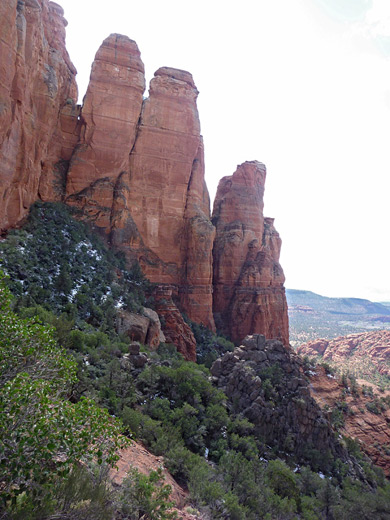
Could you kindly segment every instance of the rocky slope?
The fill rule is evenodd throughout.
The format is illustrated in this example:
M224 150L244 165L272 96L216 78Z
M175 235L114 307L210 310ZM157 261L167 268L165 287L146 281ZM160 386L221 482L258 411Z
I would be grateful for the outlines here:
M370 392L363 391L360 386L352 393L349 385L345 387L339 379L326 373L323 367L317 366L310 376L310 392L319 405L331 416L331 410L337 408L344 410L343 419L344 424L340 429L341 433L353 438L358 442L362 451L366 453L375 464L383 469L388 478L390 474L390 411L383 398L388 396L379 391L377 387L372 387ZM375 406L369 405L373 402Z
M144 67L136 43L125 36L112 34L105 40L96 54L83 107L76 107L75 70L69 59L65 46L65 22L61 7L47 0L5 0L0 7L1 18L0 51L3 57L0 72L1 133L0 198L0 227L3 231L20 223L34 200L63 201L77 209L80 217L89 221L111 244L124 251L129 262L138 260L146 276L153 282L170 286L174 303L194 321L215 330L215 314L219 327L239 342L247 333L260 332L288 343L287 307L283 288L284 276L279 264L280 240L271 220L262 217L265 167L256 162L242 164L233 176L222 179L214 208L213 224L210 217L210 201L204 177L204 152L196 101L198 93L191 73L166 67L157 70L150 84L149 97L144 100Z
M286 349L279 340L267 340L261 334L246 337L241 346L214 362L211 371L216 383L228 397L231 410L244 415L256 426L256 434L268 444L296 457L301 460L315 457L322 453L322 460L318 462L324 471L330 457L335 456L347 461L347 453L335 436L333 431L318 405L310 395L309 385L303 372L301 359L290 349Z
M142 473L147 475L152 471L156 471L161 467L164 478L164 484L170 485L172 489L170 500L175 503L176 507L171 511L176 511L177 517L183 520L194 520L201 519L200 515L191 514L186 510L188 505L188 491L184 490L172 477L170 473L164 468L164 458L161 456L156 456L150 453L141 443L133 441L130 447L126 448L120 452L120 458L117 463L117 468L110 471L110 478L114 486L120 486L130 470L135 468Z
M305 355L318 357L336 367L342 372L350 371L357 377L369 381L383 382L390 377L390 331L386 330L370 332L349 335L329 340L325 339L320 339L311 341L300 346L297 350L300 355L305 356Z

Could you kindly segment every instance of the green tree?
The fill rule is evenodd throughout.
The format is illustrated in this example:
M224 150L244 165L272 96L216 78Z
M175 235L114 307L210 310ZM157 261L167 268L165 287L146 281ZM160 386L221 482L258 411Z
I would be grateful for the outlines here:
M104 462L113 465L117 459L116 450L127 442L120 435L120 424L92 402L85 398L73 405L65 399L76 379L76 363L57 346L50 330L31 320L22 320L12 312L10 294L1 275L0 284L0 500L3 508L12 509L17 507L18 497L32 497L38 505L58 478L66 478L74 465L80 461L87 463L95 459L100 466Z
M164 477L160 468L156 471L151 471L148 476L141 473L134 467L128 474L122 485L122 492L120 498L120 510L122 514L121 518L131 520L147 519L150 520L168 520L177 518L176 512L169 510L174 506L174 502L169 500L172 489L170 485L164 484Z

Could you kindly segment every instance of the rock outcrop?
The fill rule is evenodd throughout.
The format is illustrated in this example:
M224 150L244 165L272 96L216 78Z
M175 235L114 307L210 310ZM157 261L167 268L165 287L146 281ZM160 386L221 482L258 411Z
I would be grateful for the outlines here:
M144 99L144 67L136 43L125 36L112 33L97 51L83 107L76 106L75 70L65 49L65 21L61 7L47 0L4 0L0 7L1 24L0 33L0 154L0 231L20 223L34 200L63 201L77 209L79 217L91 223L110 244L123 250L129 263L137 260L150 281L171 288L171 295L164 315L172 326L168 335L190 359L194 359L194 341L178 310L185 312L190 319L215 331L214 311L220 328L238 342L249 332L260 332L288 343L287 309L283 286L284 277L278 261L281 242L271 220L262 215L265 168L259 163L244 163L233 176L221 180L214 211L215 228L210 217L210 201L204 177L204 150L196 101L198 92L191 74L185 71L165 67L158 69L150 83L149 97ZM174 315L179 320L173 327Z
M167 343L173 343L186 360L196 362L196 341L191 329L184 320L182 315L172 299L172 287L166 286L157 286L154 292L155 308L162 321L162 329Z
M148 345L153 349L155 349L159 346L160 342L165 342L166 339L161 329L160 321L157 313L151 309L143 307L140 313L134 313L122 310L118 310L117 317L116 329L119 334L125 334L133 341L138 341L143 344Z
M243 415L255 425L257 434L270 446L275 446L303 460L310 460L314 453L321 467L325 470L331 456L337 456L347 461L347 452L337 440L329 423L316 402L310 395L309 385L303 373L301 359L290 349L277 340L266 340L263 335L253 335L246 338L238 348L215 361L211 369L216 383L227 395L232 412ZM355 471L351 466L351 471Z
M215 330L212 310L212 248L215 230L210 221L210 200L204 178L204 154L196 102L198 91L189 72L168 68L159 68L150 84L149 98L142 100L145 84L143 66L136 43L124 36L113 34L105 40L96 55L92 68L91 77L81 114L81 137L72 157L67 177L66 202L75 206L116 246L125 251L129 261L138 260L146 276L153 282L175 285L178 304L191 318Z
M3 0L0 5L0 166L0 228L4 230L17 224L27 213L31 204L39 198L57 200L64 188L64 168L73 150L78 131L77 87L75 81L76 71L70 60L65 47L65 30L66 22L62 8L57 4L43 0Z
M300 355L312 357L320 357L324 361L334 364L342 371L352 370L359 378L370 380L378 378L374 374L390 377L390 330L375 331L353 334L348 335L329 340L323 339L314 340L301 345L297 350Z
M212 279L211 260L214 231L210 221L209 197L204 178L203 142L200 133L200 126L196 102L198 92L190 73L176 69L162 68L156 72L150 84L149 98L144 101L136 141L130 155L129 173L122 181L121 188L116 195L119 201L114 208L111 234L113 243L124 249L130 259L135 257L139 260L145 274L152 282L172 284L177 287L179 301L183 310L193 319L213 329L214 323L212 312Z
M353 393L350 388L346 388L338 378L327 375L323 367L318 366L310 374L310 392L321 408L329 411L325 412L331 415L333 409L338 409L342 401L344 410L343 417L344 423L340 431L358 442L362 451L372 460L375 465L382 468L387 477L390 477L390 410L387 404L390 400L390 392L383 393L374 385L370 385L370 392L365 392L358 386Z
M142 474L149 475L151 471L156 471L161 470L164 478L164 484L171 486L171 492L169 499L174 502L175 506L170 511L171 513L176 511L177 517L181 520L201 520L205 516L195 513L194 509L192 514L188 512L189 501L188 492L181 487L164 467L164 457L154 455L146 449L144 445L133 440L131 445L118 453L119 457L115 469L110 470L109 477L115 487L121 486L128 473L135 468Z
M268 338L279 338L285 346L289 344L287 307L284 288L284 274L279 262L281 240L273 225L273 219L263 218L263 200L266 170L264 165L256 161L241 164L232 176L221 178L214 203L212 221L216 228L216 236L213 253L214 261L214 297L213 308L217 327L230 336L233 341L239 342L249 333L262 333Z

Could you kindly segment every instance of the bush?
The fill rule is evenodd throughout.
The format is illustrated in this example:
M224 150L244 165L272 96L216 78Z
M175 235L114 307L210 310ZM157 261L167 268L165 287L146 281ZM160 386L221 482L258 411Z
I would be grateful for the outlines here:
M107 412L97 407L92 401L85 398L74 404L69 403L65 398L76 378L76 364L56 345L51 331L32 320L21 320L11 310L9 291L0 278L0 364L1 368L0 391L0 499L14 510L20 497L28 501L32 496L38 505L46 495L48 487L52 487L59 477L67 478L78 461L90 462L94 459L101 465L104 461L111 465L117 460L116 449L127 442L119 437L120 424L108 416Z
M140 473L137 469L133 468L124 480L121 487L121 493L119 499L119 509L122 515L121 519L136 520L144 518L150 520L168 520L177 518L176 512L168 511L174 506L174 502L169 500L172 489L170 485L164 484L164 477L160 468L156 471L151 471L148 476Z

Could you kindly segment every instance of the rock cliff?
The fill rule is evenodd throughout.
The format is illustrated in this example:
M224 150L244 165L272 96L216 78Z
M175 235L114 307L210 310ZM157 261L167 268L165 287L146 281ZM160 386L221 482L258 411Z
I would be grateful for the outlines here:
M230 336L232 340L238 342L250 333L263 333L268 338L279 338L285 346L289 344L287 307L284 288L284 274L279 262L281 240L273 225L273 219L263 218L263 199L266 174L265 166L257 161L241 164L232 176L225 177L220 181L215 199L212 220L216 228L216 236L213 253L214 259L214 315L218 327Z
M138 260L145 274L154 283L166 285L172 291L171 319L178 307L193 320L215 331L215 316L221 329L238 342L248 333L260 332L288 343L287 307L283 287L284 276L279 264L280 240L271 220L262 217L265 166L255 162L243 164L232 177L224 177L219 187L212 221L210 217L210 201L204 177L204 152L196 101L198 93L191 73L166 67L158 69L150 83L149 97L144 98L145 81L143 64L136 43L125 36L112 34L101 44L92 66L89 86L81 108L76 105L77 92L74 68L65 49L65 21L61 7L47 0L6 0L1 3L0 64L0 143L2 160L0 164L0 229L5 230L20 223L34 200L63 201L77 209L80 217L90 222L110 244L123 250L129 262ZM193 340L182 323L175 330L182 330L185 337L182 349L190 351L193 359Z
M64 166L69 159L77 139L78 114L76 105L77 91L75 80L76 71L70 60L65 47L65 27L67 23L63 17L63 10L58 4L44 0L3 0L0 5L0 153L1 160L0 175L0 228L4 230L17 224L26 215L31 204L38 198L56 200L63 189L64 177Z

